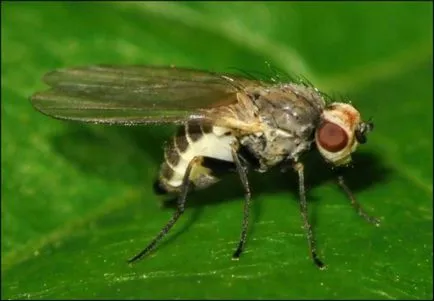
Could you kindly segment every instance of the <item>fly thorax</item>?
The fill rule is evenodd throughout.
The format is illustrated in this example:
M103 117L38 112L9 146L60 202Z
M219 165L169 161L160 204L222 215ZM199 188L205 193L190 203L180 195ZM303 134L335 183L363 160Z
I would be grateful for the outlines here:
M262 154L263 160L265 165L271 167L279 163L289 157L294 151L300 143L300 139L293 134L279 129L269 129L264 132L265 143L265 147Z
M296 161L301 154L309 149L314 139L314 131L320 120L322 109L324 108L325 102L321 94L314 88L296 84L289 84L287 85L277 85L266 90L255 90L249 91L252 100L257 110L257 115L263 125L262 132L245 138L243 142L258 159L261 164L261 170L265 170L279 163L284 160L292 160Z
M321 113L325 105L325 101L318 91L313 88L295 84L287 84L289 85L276 86L267 90L253 93L252 99L257 109L257 114L263 124L269 128L269 131L282 130L290 135L299 137L300 139L313 140L313 132L320 120ZM270 137L279 136L285 137L285 133L269 134Z
M269 128L258 134L253 134L243 137L240 141L243 146L257 159L258 165L256 169L260 172L265 172L270 168L280 163L289 159L292 160L297 160L300 153L309 148L310 143L293 134L279 129Z

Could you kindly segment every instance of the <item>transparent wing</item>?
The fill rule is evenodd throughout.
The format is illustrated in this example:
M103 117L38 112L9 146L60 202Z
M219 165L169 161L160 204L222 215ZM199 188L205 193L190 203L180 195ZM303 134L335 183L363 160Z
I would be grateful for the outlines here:
M213 119L206 113L212 108L230 104L236 102L236 93L248 85L259 85L257 81L231 75L220 74L190 69L165 67L93 65L89 66L55 70L45 75L43 80L52 88L46 91L36 93L32 95L31 100L35 108L45 114L56 118L96 123L123 124L158 123L179 123L189 119Z

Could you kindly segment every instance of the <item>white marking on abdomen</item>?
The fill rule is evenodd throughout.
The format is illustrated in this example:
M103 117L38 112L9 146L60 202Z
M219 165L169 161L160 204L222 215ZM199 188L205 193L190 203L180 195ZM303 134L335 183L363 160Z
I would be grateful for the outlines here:
M195 156L199 156L210 157L225 161L233 162L231 148L231 144L235 139L235 137L231 135L225 135L225 133L231 132L228 129L214 126L211 133L203 134L201 138L194 142L189 141L189 146L184 152L180 153L180 161L173 169L174 173L171 179L169 179L168 184L174 187L179 187L182 183L183 177L189 163Z

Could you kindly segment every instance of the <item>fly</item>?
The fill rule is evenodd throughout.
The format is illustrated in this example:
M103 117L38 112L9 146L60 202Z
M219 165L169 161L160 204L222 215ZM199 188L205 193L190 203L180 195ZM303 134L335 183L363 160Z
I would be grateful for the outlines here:
M301 81L274 83L233 75L182 68L167 67L96 65L55 70L46 74L43 79L51 88L45 91L36 93L31 97L32 104L39 111L54 118L92 123L126 125L151 124L177 124L180 128L164 149L164 158L155 187L159 192L177 194L177 208L168 222L148 245L128 262L134 262L149 254L174 225L184 211L187 196L190 190L205 188L217 182L224 173L236 171L245 190L244 210L241 235L232 258L238 259L242 252L246 241L251 200L251 193L247 174L249 169L264 173L273 167L291 167L298 175L300 209L312 259L319 268L326 267L317 255L316 247L308 217L304 178L304 166L300 159L306 152L317 149L326 162L333 167L347 166L351 161L351 155L359 145L366 142L366 136L373 128L373 123L363 121L359 113L351 104L340 102L331 102L326 96L311 85ZM338 175L338 183L347 195L358 214L371 223L378 225L379 221L365 213L345 183L342 175Z

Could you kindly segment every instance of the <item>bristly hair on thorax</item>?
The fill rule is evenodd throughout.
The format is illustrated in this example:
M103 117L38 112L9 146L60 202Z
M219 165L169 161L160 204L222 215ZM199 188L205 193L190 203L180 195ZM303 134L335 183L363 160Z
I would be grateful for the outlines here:
M282 83L293 83L301 85L315 89L324 99L327 105L334 102L338 102L351 103L348 96L341 93L334 92L331 94L326 93L320 90L307 78L301 74L297 74L286 71L276 66L268 61L265 61L265 65L267 66L268 72L263 72L255 70L250 70L242 69L235 67L227 68L233 70L249 79L277 84Z

